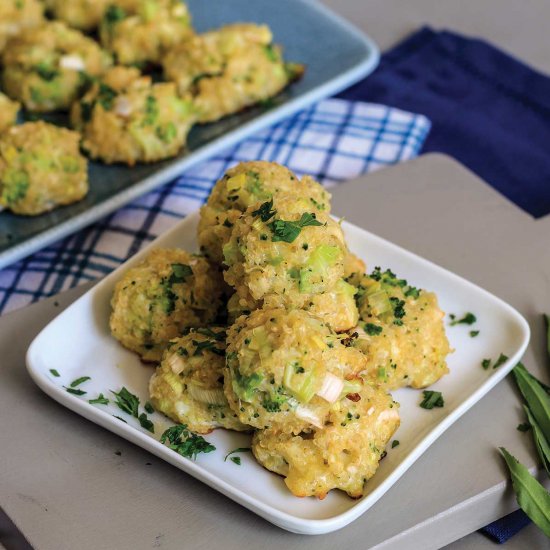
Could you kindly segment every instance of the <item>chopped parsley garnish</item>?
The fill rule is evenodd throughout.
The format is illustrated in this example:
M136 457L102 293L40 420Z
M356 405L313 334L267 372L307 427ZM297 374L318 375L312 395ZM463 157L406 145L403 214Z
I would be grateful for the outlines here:
M109 28L118 22L126 18L126 13L124 9L119 6L111 4L107 9L104 15L104 21Z
M138 418L139 421L141 426L146 429L151 433L155 433L154 426L153 422L149 420L146 414L147 413L141 413Z
M173 284L177 284L184 283L189 276L194 275L191 267L185 264L176 263L171 265L172 271L168 279L164 278L161 283L164 293L160 302L163 310L167 314L171 314L175 309L178 296L172 289Z
M399 446L400 443L399 440L393 440L391 446L391 448L395 448L395 447Z
M88 400L89 403L92 404L100 404L105 405L109 404L109 399L107 399L101 392L97 398Z
M277 51L273 44L269 44L269 45L264 46L264 51L268 59L273 62L277 62L279 60L279 56Z
M157 136L165 143L170 143L176 138L177 134L177 128L173 122L169 122L165 125L157 126L155 131Z
M127 421L121 417L116 415L111 415L115 418L116 418L121 421L125 423L127 423Z
M269 201L265 202L256 210L252 212L252 216L259 216L262 222L266 222L270 220L276 214L276 210L272 210L273 204L273 198Z
M241 465L241 458L239 457L231 457L230 460L234 463L239 466Z
M367 334L371 336L379 335L382 331L384 327L371 323L364 323L363 328L366 333Z
M74 381L70 383L70 387L73 388L74 388L87 381L91 379L89 376L84 376L74 380Z
M149 401L147 401L144 406L145 411L150 414L154 413L154 409L152 405Z
M470 337L475 338L473 337L477 337L479 333L479 330L475 330L477 331L470 331L469 333Z
M491 359L485 358L487 359L483 359L481 363L482 368L486 370L490 368L491 363Z
M188 277L192 276L193 274L192 268L188 265L184 264L176 263L171 265L172 273L168 282L171 286L173 284L184 283Z
M60 376L59 372L55 369L50 369L50 371L49 371L52 375L56 377L60 377Z
M244 447L240 448L237 448L229 452L224 458L224 462L227 461L227 460L232 454L246 452L251 452L251 448L249 447Z
M84 395L88 392L79 389L73 388L68 387L64 386L64 389L69 393L80 396Z
M451 321L450 326L454 326L458 324L463 324L470 325L474 324L477 320L476 316L472 313L468 312L460 319L456 319L456 316L453 314L450 315Z
M152 95L147 95L145 102L145 115L143 119L143 125L153 125L158 117L159 111L158 103L156 98Z
M444 400L441 392L426 390L423 393L423 399L421 403L420 402L420 407L427 409L433 409L435 406L440 408L444 406Z
M521 423L517 426L517 430L521 432L526 432L530 430L531 428L530 424L528 423Z
M138 397L130 392L127 388L123 387L118 393L111 390L111 392L116 396L115 404L124 412L136 418L139 416L138 409L140 401Z
M223 330L216 332L211 329L207 327L203 327L195 329L196 333L212 338L218 342L223 342L226 338L226 332Z
M191 432L187 428L186 424L181 424L170 427L161 435L160 442L164 444L168 440L168 447L182 456L186 458L190 458L194 460L199 453L208 453L214 451L216 448L201 436Z
M95 102L89 102L82 100L80 103L81 111L81 115L83 122L89 122L91 119L94 106L95 106Z
M106 111L110 111L112 109L117 93L114 89L104 83L100 82L99 85L99 93L96 100Z
M204 350L209 351L217 355L221 356L225 356L225 351L220 349L216 346L216 342L208 340L200 342L196 340L192 340L192 343L195 347L195 351L192 356L202 356Z
M502 352L496 361L493 366L493 369L497 369L498 368L508 360L508 356L507 356L504 354Z
M55 78L60 74L58 70L54 68L49 64L45 62L40 62L33 68L41 78L46 81L51 81Z
M309 226L322 226L323 224L316 219L315 213L302 213L301 218L297 221L293 221L275 220L267 224L273 233L272 242L283 242L292 243L298 236L303 228Z

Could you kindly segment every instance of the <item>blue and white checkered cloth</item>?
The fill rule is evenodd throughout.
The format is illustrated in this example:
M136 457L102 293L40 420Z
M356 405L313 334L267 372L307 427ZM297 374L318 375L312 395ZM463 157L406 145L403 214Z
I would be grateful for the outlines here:
M104 276L187 214L197 209L205 202L213 185L229 167L241 161L262 159L284 164L299 175L309 174L328 187L347 181L365 173L412 158L418 154L430 129L430 121L425 117L382 105L333 99L328 99L246 139L238 145L188 170L172 182L148 194L91 226L19 262L0 271L0 314L15 309L83 283Z

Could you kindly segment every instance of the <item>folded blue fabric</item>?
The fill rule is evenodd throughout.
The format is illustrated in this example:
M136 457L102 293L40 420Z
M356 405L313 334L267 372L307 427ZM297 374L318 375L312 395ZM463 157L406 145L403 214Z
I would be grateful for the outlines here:
M449 154L464 164L513 202L535 217L540 217L550 213L550 79L483 41L464 37L451 32L436 32L429 28L424 28L384 54L378 69L368 78L341 94L346 99L377 102L423 114L432 121L432 129L422 152L437 151Z
M504 543L531 522L522 510L518 510L500 519L481 529L480 532L492 539L495 542L502 544Z

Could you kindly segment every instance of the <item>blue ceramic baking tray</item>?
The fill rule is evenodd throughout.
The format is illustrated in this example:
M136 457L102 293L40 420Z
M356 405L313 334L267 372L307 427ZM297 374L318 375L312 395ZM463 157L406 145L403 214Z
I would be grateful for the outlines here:
M83 201L37 217L16 216L6 211L0 213L0 269L80 229L117 209L141 195L168 182L191 166L244 139L249 135L353 84L373 71L379 61L379 52L375 44L359 30L314 0L188 0L188 5L192 14L194 27L200 32L229 23L243 21L269 24L277 42L283 46L286 59L306 65L305 76L277 97L271 109L253 108L215 123L193 128L189 136L187 148L176 158L150 165L140 165L130 168L120 165L110 166L89 162L90 192Z

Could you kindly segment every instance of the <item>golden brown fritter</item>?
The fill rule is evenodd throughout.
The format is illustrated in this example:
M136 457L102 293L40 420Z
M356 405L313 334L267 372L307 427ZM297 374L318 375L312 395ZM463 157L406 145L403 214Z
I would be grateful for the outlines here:
M359 336L354 345L365 353L369 366L366 377L390 390L405 386L416 388L424 388L434 383L448 372L446 357L451 351L444 327L444 314L439 307L436 294L409 286L406 281L397 277L389 270L383 272L377 267L371 276L364 275L358 287L357 300L360 317L360 322L357 331Z
M275 428L256 431L253 441L252 450L258 462L268 469L285 477L285 483L293 494L300 497L315 496L322 500L331 489L340 489L355 499L362 496L366 482L375 474L387 444L399 425L398 404L382 390L363 383L360 390L348 398L342 400L339 408L335 408L330 412L325 426L308 430L298 434L285 433Z
M175 156L185 144L188 133L195 119L193 108L191 102L177 96L174 83L152 83L151 77L141 76L136 68L114 67L107 72L102 80L95 83L82 99L74 104L71 113L71 123L83 133L83 147L91 157L109 164L118 162L127 164L131 166L139 162L152 162Z
M118 63L124 65L132 65L148 63L160 63L170 48L192 35L191 20L187 7L182 0L112 0L106 10L100 25L100 37L102 45L113 54Z
M180 93L193 95L199 114L199 122L211 122L277 95L284 88L301 74L303 68L294 64L287 64L283 61L280 48L272 43L272 35L268 26L243 23L222 27L217 30L194 36L173 48L163 60L164 74L167 79L176 82Z
M223 259L223 247L229 240L234 223L242 214L249 207L283 195L309 198L311 208L317 211L330 212L330 194L309 176L305 176L301 179L288 169L276 163L264 161L251 161L241 163L229 169L215 185L205 205L201 208L198 232L198 240L202 252L215 262L221 263Z
M303 310L286 310L282 308L262 308L247 316L242 316L228 329L227 366L224 389L230 405L241 421L256 428L265 428L277 425L281 431L296 433L313 425L323 426L327 416L345 395L354 391L358 383L354 378L367 367L365 357L359 350L344 345L338 336L326 325Z
M218 270L202 257L191 254L183 250L169 249L156 249L151 252L143 262L127 271L116 285L112 299L112 311L110 319L110 325L113 336L129 349L136 352L146 361L159 361L169 341L181 335L185 328L208 326L214 321L221 303L222 281Z
M225 366L225 328L212 326L205 328L193 329L186 335L170 341L161 362L150 381L149 388L152 404L159 411L165 414L176 422L186 424L191 431L198 433L207 433L219 427L241 431L246 431L252 429L240 423L235 413L230 409L223 390L223 382Z
M92 39L58 21L52 21L35 28L24 30L9 42L2 55L2 61L4 66L3 77L4 90L10 97L19 101L30 111L45 112L60 110L67 110L80 95L87 83L89 77L96 77L102 74L111 64L110 56Z
M50 210L60 205L66 205L82 199L88 191L87 161L80 153L79 147L80 135L70 130L39 121L26 123L18 126L13 126L0 135L0 204L17 214L37 215Z

